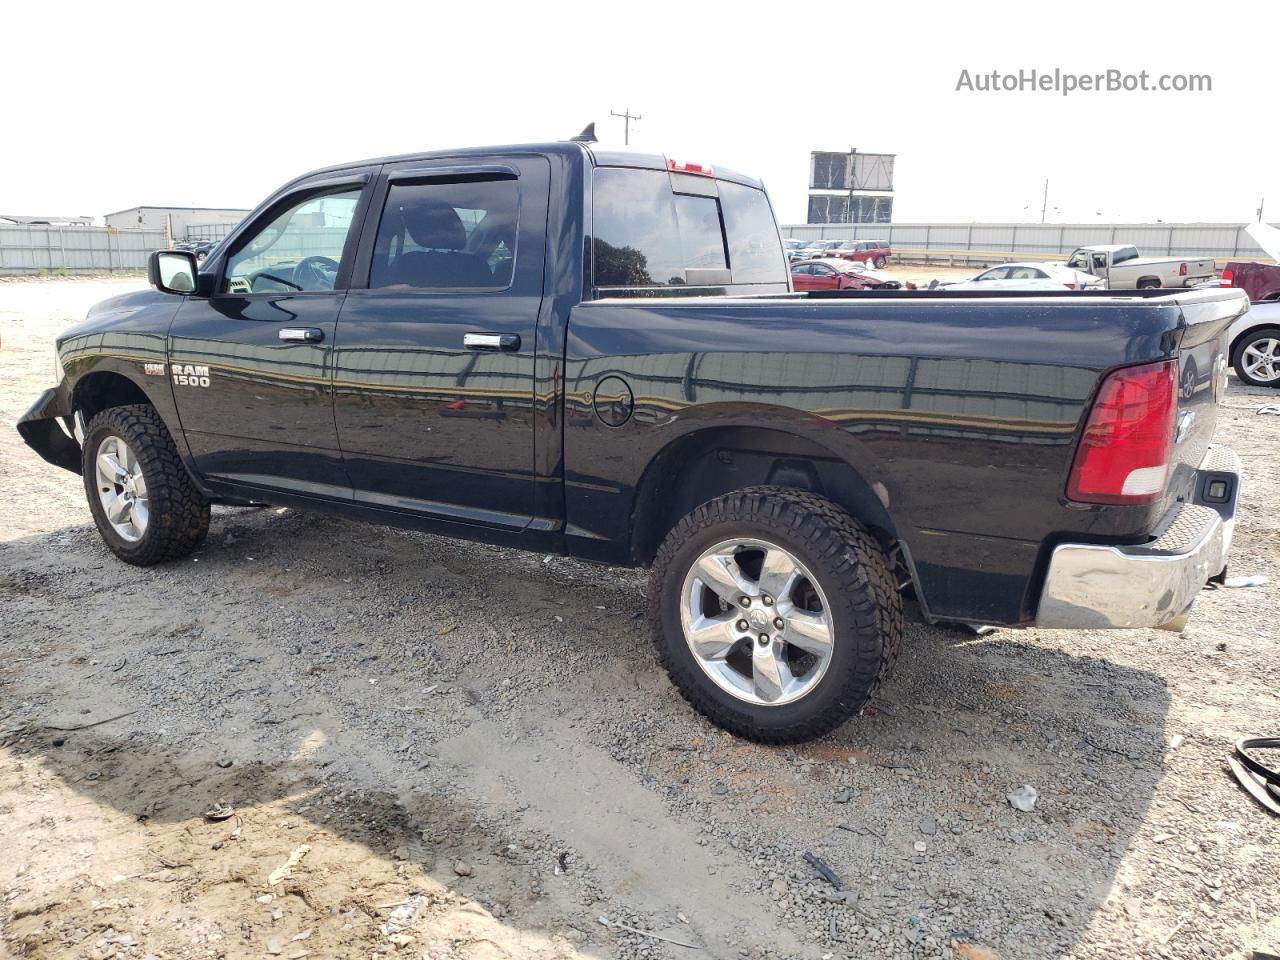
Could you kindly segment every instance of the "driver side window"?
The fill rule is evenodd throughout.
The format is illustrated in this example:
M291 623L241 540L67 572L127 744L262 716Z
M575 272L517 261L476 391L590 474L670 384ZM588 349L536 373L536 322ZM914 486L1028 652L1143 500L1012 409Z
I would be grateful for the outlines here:
M310 196L285 210L240 242L226 264L222 292L232 294L261 293L280 293L333 290L361 191L357 186L336 192Z

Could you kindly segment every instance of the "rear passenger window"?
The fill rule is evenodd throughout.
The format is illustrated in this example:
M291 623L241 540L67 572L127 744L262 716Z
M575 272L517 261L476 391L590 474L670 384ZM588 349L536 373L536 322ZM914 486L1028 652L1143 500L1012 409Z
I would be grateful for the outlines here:
M515 255L518 202L518 181L510 178L450 182L392 182L379 223L368 287L373 288L451 289L464 288L506 288L511 282Z

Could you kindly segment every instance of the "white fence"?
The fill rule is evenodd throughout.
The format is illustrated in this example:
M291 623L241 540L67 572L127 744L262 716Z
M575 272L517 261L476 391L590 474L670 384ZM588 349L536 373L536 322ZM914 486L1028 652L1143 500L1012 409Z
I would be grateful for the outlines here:
M102 227L0 224L0 275L24 275L116 272L145 270L148 253L166 247L163 231L109 229Z
M1145 256L1213 257L1218 260L1270 260L1239 224L1189 223L1096 224L980 223L896 224L803 224L782 226L784 236L802 239L879 239L888 241L890 246L960 260L1016 259L1019 254L1032 259L1067 255L1080 246L1099 244L1133 244Z

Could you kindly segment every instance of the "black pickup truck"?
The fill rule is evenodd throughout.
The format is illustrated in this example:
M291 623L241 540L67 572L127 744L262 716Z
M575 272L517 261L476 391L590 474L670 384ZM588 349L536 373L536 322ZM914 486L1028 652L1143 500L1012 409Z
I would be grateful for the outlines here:
M189 252L153 254L150 289L106 300L56 342L58 379L17 426L44 459L82 475L89 505L105 543L124 562L149 565L192 552L208 531L211 503L288 505L621 565L651 566L651 625L661 660L684 696L718 725L763 742L797 741L828 731L862 707L893 663L908 609L928 621L1093 628L1177 625L1205 583L1225 570L1240 476L1235 454L1210 442L1225 381L1225 330L1249 305L1238 290L997 293L935 291L793 293L772 207L759 181L730 171L569 141L386 158L322 169L287 183L198 264Z

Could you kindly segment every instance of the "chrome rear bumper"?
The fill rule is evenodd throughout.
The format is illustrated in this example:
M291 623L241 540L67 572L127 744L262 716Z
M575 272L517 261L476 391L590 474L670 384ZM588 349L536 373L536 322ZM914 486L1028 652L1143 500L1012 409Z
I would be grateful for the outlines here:
M1060 544L1053 550L1036 618L1036 626L1050 628L1133 628L1165 626L1184 615L1208 581L1224 570L1233 535L1241 465L1231 447L1212 446L1198 470L1194 500L1182 504L1172 523L1153 542L1137 545Z

